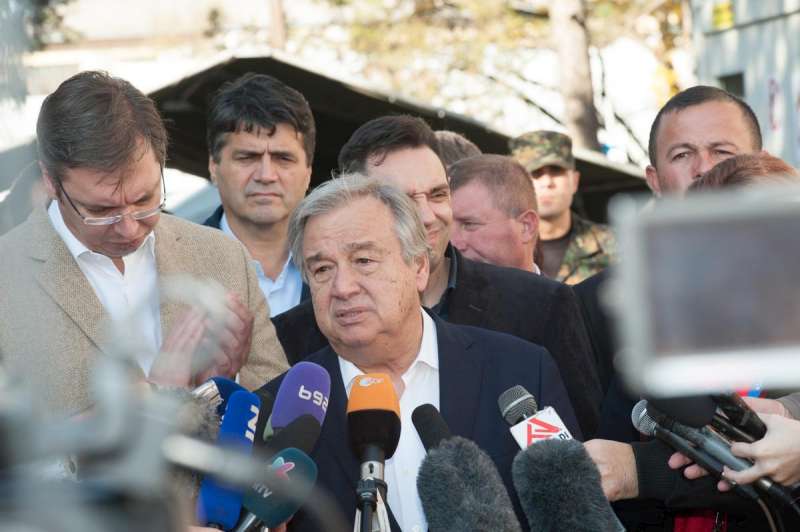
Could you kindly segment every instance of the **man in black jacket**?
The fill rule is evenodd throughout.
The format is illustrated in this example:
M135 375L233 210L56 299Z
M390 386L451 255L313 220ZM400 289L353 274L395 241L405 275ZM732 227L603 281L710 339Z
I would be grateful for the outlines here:
M339 167L342 172L360 172L390 183L402 190L415 202L425 226L428 242L432 250L430 262L430 278L422 296L422 304L443 318L453 323L476 326L511 334L543 346L551 353L557 364L583 433L588 437L594 434L599 418L599 406L602 395L587 336L575 296L567 286L524 271L474 262L464 258L448 243L452 217L449 187L445 170L438 154L438 146L434 133L422 119L408 116L391 116L375 119L361 126L344 146L339 155ZM280 340L291 362L295 362L326 346L327 342L317 327L311 302L306 302L273 319Z

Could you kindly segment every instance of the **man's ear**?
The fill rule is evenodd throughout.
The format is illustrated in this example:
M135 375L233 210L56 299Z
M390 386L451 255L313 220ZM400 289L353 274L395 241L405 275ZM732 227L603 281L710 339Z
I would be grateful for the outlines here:
M646 180L647 184L652 191L654 195L660 197L662 193L660 188L660 184L657 172L654 166L648 165L645 170Z
M572 171L571 169L572 177L572 192L574 196L575 192L576 194L579 187L580 179L580 172L577 170L573 169Z
M216 174L217 168L217 164L214 160L213 156L209 155L208 165L210 180L212 184L217 185L217 178Z
M421 293L427 288L430 272L430 268L429 257L427 253L423 253L413 259L413 265L415 269L417 288L418 292Z
M519 223L522 230L522 241L525 243L537 241L539 230L539 218L537 213L534 210L530 209L525 211L516 217L517 222Z
M49 198L54 199L58 198L58 190L54 180L47 170L43 163L40 160L38 163L42 177L42 181L44 185L46 191Z

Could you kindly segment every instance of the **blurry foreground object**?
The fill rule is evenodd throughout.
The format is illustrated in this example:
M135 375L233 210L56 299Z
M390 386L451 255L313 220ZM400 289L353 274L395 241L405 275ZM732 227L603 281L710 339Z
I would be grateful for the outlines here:
M47 196L38 165L33 161L23 170L14 182L8 194L0 204L0 236L24 221L35 207L47 205Z
M620 319L620 370L633 388L648 395L667 396L755 387L766 388L796 387L800 382L800 292L796 280L800 257L797 235L800 230L800 177L795 169L763 152L729 158L696 180L690 190L727 190L691 195L681 200L664 199L652 208L641 212L639 203L629 198L616 201L609 210L618 232L622 259L615 281L615 299L612 304Z

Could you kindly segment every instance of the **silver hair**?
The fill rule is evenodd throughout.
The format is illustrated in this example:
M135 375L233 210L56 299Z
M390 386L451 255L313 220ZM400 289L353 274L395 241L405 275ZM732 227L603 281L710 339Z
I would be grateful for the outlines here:
M331 212L348 204L357 199L368 197L376 199L388 207L394 219L394 231L401 245L403 260L410 265L414 259L423 255L430 257L431 250L427 242L425 229L414 203L404 193L393 186L358 173L349 173L333 178L317 187L305 198L301 201L290 217L288 231L288 240L294 263L301 272L303 279L307 281L304 259L302 252L305 228L311 218Z

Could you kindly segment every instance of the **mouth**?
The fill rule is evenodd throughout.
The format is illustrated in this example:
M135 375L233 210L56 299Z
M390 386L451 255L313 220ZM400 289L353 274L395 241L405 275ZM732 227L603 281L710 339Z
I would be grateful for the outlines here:
M364 307L354 307L335 311L334 316L337 322L342 325L351 325L359 323L367 316L368 309Z

